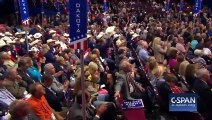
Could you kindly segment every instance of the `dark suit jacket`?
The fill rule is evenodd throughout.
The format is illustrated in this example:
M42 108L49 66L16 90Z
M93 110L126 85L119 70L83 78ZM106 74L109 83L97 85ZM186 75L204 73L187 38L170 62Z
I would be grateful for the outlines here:
M30 75L26 73L28 72L23 72L22 70L18 68L17 70L18 74L22 77L22 81L23 79L27 84L27 86L29 86L35 82L30 76Z
M73 104L73 105L70 109L68 115L68 120L83 120L82 116L83 118L82 113L82 106L80 104L77 103ZM90 116L92 115L87 114L86 118L88 119L86 120L100 120L98 118L94 117Z
M212 92L209 86L208 85L208 84L203 81L199 79L196 79L193 86L194 91L198 94L201 100L201 101L205 101L201 103L205 103L206 109L208 111L212 111L212 101L211 103L212 99Z
M56 60L56 58L53 53L49 50L44 56L46 59L46 64L49 63L54 63Z
M62 111L62 107L61 103L64 99L65 97L63 92L59 93L54 92L56 93L51 92L48 88L45 88L45 93L46 91L45 97L50 106L56 111L59 112L57 111Z

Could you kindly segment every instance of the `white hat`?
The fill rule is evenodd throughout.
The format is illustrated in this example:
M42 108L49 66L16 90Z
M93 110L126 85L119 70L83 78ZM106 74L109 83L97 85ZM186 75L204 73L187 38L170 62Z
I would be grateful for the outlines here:
M47 43L55 42L57 40L49 39L48 38Z
M60 41L56 41L55 43L55 47L57 45L61 45L61 42Z
M41 29L43 28L39 25L36 26L40 29Z
M23 31L19 33L22 35L27 34L25 33L27 32Z
M96 38L99 39L103 37L104 35L103 31L102 33L101 31Z
M0 48L1 48L7 45L1 38L0 41Z
M39 42L41 42L41 40L36 40L32 42L31 41L30 46L33 46Z
M20 41L22 43L26 40L23 38L21 38Z
M15 36L22 35L23 35L23 32L17 32L16 31Z
M135 32L131 30L130 33L132 36Z
M69 34L68 33L64 33L63 36L65 37L69 37Z
M136 39L134 38L141 36L136 33L134 34L133 35L131 40Z
M106 29L106 33L112 34L110 33L115 33L115 28L117 27L113 26L110 26L112 27L109 27Z
M13 35L9 32L5 32L5 35L7 36L11 36Z
M2 33L0 33L0 36L2 37L6 36Z
M37 39L41 37L43 35L40 33L36 33L32 36L36 39Z
M114 36L114 40L115 39L121 36L120 34L115 34Z
M28 51L32 51L37 52L40 50L38 48L34 47L33 47Z
M4 37L0 40L9 41L13 41L9 38L11 37L6 36Z
M91 38L93 36L91 34L87 34L87 38Z
M50 34L56 33L56 31L54 30L50 30L49 33Z

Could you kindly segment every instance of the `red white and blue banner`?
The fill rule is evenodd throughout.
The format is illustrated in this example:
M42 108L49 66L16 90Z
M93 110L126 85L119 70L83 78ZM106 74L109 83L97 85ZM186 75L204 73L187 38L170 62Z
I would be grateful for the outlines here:
M30 20L29 19L28 7L27 0L19 0L19 7L21 18L21 20L22 24L29 25Z
M69 12L70 32L70 36L71 42L70 47L75 49L79 49L86 50L88 49L87 32L87 0L70 0L69 3Z
M201 12L202 4L202 0L195 0L195 3L193 15L196 16Z

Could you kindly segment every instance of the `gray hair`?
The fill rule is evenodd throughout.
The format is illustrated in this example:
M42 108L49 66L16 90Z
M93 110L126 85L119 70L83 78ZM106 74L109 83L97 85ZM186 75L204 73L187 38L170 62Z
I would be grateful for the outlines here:
M197 78L202 78L206 73L207 71L208 73L208 70L204 68L202 68L198 70L196 74L197 76Z
M49 71L49 67L54 65L51 63L49 63L45 65L44 68L44 72L45 72Z

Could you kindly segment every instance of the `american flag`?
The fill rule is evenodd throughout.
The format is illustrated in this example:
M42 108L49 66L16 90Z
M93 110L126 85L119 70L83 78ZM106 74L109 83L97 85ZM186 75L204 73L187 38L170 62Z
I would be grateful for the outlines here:
M28 18L27 20L23 21L22 22L23 25L30 25L30 21L32 21Z
M85 0L72 0L72 2L69 2L69 10L70 20L69 18L70 26L70 36L71 42L70 47L76 49L81 49L85 51L88 49L87 31L87 1Z

